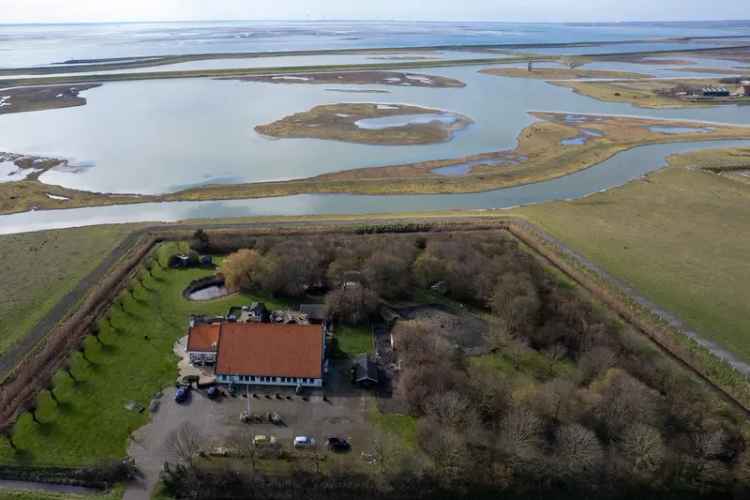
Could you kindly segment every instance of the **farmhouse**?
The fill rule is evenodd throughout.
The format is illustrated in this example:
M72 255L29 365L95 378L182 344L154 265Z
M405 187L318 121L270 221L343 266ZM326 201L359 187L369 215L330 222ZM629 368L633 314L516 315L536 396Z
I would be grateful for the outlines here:
M190 361L193 365L198 365L215 364L217 356L218 345L221 329L221 323L203 323L191 322L188 338L187 349Z
M188 337L188 351L191 362L199 364L215 363L216 380L221 383L232 384L321 387L323 383L325 356L324 329L319 325L222 322L208 325L202 324L191 326Z

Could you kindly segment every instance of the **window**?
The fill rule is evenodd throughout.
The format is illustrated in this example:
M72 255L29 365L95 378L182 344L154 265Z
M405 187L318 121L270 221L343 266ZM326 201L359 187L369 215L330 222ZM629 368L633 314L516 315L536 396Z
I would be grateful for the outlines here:
M272 381L275 382L277 381L277 377L273 376L275 377L272 377Z
M250 376L250 381L253 381L254 382L256 377L254 376Z

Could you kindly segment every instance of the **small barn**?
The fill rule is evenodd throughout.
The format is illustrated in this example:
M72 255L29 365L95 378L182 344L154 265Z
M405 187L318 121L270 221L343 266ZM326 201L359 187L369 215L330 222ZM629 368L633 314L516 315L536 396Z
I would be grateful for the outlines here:
M301 304L300 307L300 312L305 315L310 323L317 324L322 324L327 318L327 316L324 304Z
M357 385L364 388L371 388L379 384L379 377L378 368L375 362L367 355L363 355L355 359L354 364L351 369L352 373L352 382Z

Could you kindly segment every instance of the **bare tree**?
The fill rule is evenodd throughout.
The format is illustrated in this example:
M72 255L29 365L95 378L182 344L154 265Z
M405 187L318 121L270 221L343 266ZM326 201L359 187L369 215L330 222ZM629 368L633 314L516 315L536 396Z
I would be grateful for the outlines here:
M541 303L536 286L527 273L519 273L515 274L505 273L498 280L490 301L490 305L494 313L505 322L512 333L525 333L535 326Z
M363 286L358 284L336 289L330 292L326 295L325 302L325 307L328 314L333 317L351 324L356 324L361 322L366 319L376 311L378 304L378 299L376 294Z
M499 448L506 456L512 465L522 465L527 462L537 459L540 455L540 450L542 439L543 424L541 419L529 409L518 405L510 411L502 420L499 427L498 442Z
M444 393L436 393L425 401L425 409L426 413L437 418L442 423L454 428L458 428L467 424L467 421L472 413L471 408L471 402L468 397L456 391L451 391Z
M579 372L581 375L581 382L585 384L589 382L614 366L617 360L617 354L607 347L603 346L597 346L582 355L579 361Z
M167 436L166 443L167 449L179 460L191 466L192 466L195 455L200 452L204 443L204 439L199 429L189 422L185 422Z
M236 445L241 455L249 460L253 476L256 474L258 454L258 448L255 446L253 433L249 432L243 431L234 435L232 440Z
M556 433L555 450L556 459L552 462L560 475L565 478L574 479L578 482L582 482L587 478L593 477L603 465L604 459L604 451L595 433L579 424L568 424L559 428Z
M647 476L656 472L661 466L665 459L667 451L660 433L658 430L650 426L642 424L637 424L626 431L620 444L620 448L628 461L631 465L631 473L641 476Z

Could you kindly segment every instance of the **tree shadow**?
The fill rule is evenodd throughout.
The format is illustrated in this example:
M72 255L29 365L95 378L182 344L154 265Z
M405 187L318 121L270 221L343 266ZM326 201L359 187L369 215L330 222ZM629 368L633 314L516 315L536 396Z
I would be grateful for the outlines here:
M57 411L62 414L68 415L74 412L74 406L68 401L60 401L57 405Z
M40 423L36 424L38 429L39 434L44 436L48 436L54 432L58 427L57 423L54 421L41 421Z
M29 450L24 448L18 448L18 446L15 450L15 454L14 459L18 462L25 465L32 463L34 459L33 453Z
M100 344L100 350L102 353L109 354L115 354L121 349L116 344L102 343L104 344Z

